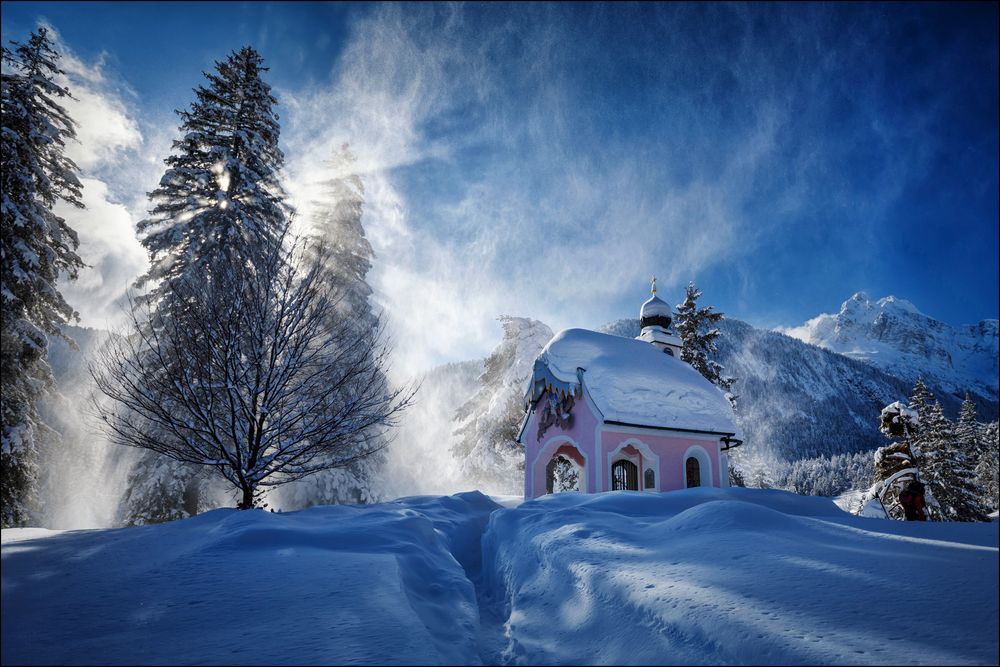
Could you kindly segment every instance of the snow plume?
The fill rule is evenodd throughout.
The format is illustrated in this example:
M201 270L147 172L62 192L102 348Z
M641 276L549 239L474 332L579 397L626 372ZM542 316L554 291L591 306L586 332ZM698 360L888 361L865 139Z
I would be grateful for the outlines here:
M444 361L485 356L499 331L493 319L502 312L526 312L557 327L593 326L616 317L654 271L665 290L679 287L701 272L728 262L751 294L757 279L739 263L776 238L815 233L801 228L802 215L830 199L830 215L846 215L836 229L852 242L852 255L868 252L858 240L897 196L908 175L926 162L921 145L901 150L906 136L931 120L913 115L898 128L877 122L876 86L882 62L866 81L840 81L866 54L852 44L834 59L819 52L815 37L826 30L830 10L819 8L782 17L782 28L773 34L752 22L749 9L736 6L632 8L533 6L514 12L491 6L402 6L382 4L354 23L327 85L281 91L293 196L304 215L324 160L344 142L349 142L367 186L365 224L377 256L371 282L404 352L396 362L401 375L411 375ZM829 103L847 95L874 136L828 137ZM842 165L856 144L884 146L866 179L849 180ZM788 86L786 68L774 59L772 47L785 49L809 62ZM619 94L639 89L644 97L632 106L618 106ZM623 29L622 15L647 27L639 33ZM603 54L606 48L620 48L621 57L610 61Z
M40 498L40 516L36 517L33 525L56 529L101 528L115 525L119 503L125 489L128 472L138 455L138 450L110 445L90 421L88 410L91 381L87 367L97 349L104 343L108 332L70 326L65 331L76 343L79 349L73 349L61 339L49 337L48 359L56 382L56 390L42 402L41 411L46 422L55 432L54 437L46 441L41 453Z
M494 319L501 312L528 312L556 325L580 324L579 313L599 309L623 289L641 283L656 260L657 243L650 243L647 231L654 225L670 236L674 254L668 274L678 280L733 242L737 206L728 186L698 181L685 188L653 188L658 176L647 174L650 156L629 157L630 147L610 147L607 161L588 159L567 116L573 116L575 86L558 75L573 55L566 50L572 35L558 34L556 16L547 16L545 29L513 16L498 25L484 25L490 12L464 7L405 8L382 5L358 24L334 69L331 86L302 92L278 91L286 108L292 196L304 219L324 162L343 142L349 142L366 185L365 226L377 254L372 284L401 346L396 363L401 375L411 375L442 361L485 355L500 331ZM742 160L758 162L771 138L755 135ZM495 55L524 50L512 70L497 67ZM527 111L508 100L512 89L522 91L517 100L531 99ZM687 224L692 218L707 222L703 228ZM586 302L581 310L569 306L578 300Z

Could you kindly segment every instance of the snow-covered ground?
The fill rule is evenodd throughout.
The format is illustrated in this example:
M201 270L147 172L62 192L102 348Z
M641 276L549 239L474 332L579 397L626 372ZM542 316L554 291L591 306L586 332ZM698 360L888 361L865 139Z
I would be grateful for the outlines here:
M828 499L752 489L697 489L668 493L557 494L524 503L502 498L502 504L475 492L446 497L416 497L368 507L324 507L283 514L218 510L184 521L142 528L62 532L21 529L3 531L2 663L444 663L519 662L550 664L629 663L997 664L998 656L998 524L903 523L850 517Z
M754 489L694 489L670 493L557 494L522 504L514 511L493 514L484 542L484 572L495 577L490 586L509 615L509 658L529 663L698 664L997 664L997 529L995 524L919 524L857 518L840 511L829 499Z
M45 536L19 529L2 531L2 664L206 664L392 664L479 663L476 639L479 616L474 588L463 567L478 568L480 536L490 512L500 507L479 493L445 497L419 497L373 506L329 506L282 514L257 511L215 510L184 521L138 528L57 532Z

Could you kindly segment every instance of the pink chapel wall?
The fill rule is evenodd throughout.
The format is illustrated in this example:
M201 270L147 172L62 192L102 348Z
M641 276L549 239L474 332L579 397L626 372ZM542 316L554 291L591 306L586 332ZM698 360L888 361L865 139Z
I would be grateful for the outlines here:
M720 487L719 445L717 440L700 439L675 435L652 434L647 430L627 430L623 427L610 430L606 426L601 433L602 479L600 491L610 490L607 471L608 467L608 455L615 451L619 446L628 441L638 441L647 446L652 453L660 458L657 468L657 484L661 492L686 488L684 475L685 457L691 447L701 447L705 452L711 465L711 486ZM637 452L643 459L643 465L639 473L640 489L643 489L646 461L641 449L633 447L628 453ZM701 473L702 486L709 486L705 469Z
M573 419L568 430L552 424L538 439L538 426L539 414L546 404L544 395L535 405L524 433L525 451L525 498L535 498L546 494L546 465L558 452L579 461L581 457L585 462L586 492L610 491L608 456L626 441L638 441L646 446L659 460L657 468L657 485L661 491L685 489L684 470L686 455L692 447L700 447L708 458L711 468L711 486L720 487L719 445L717 440L653 433L646 429L632 429L604 426L585 397L575 401L571 412ZM595 452L595 441L601 423L601 452ZM640 489L644 483L645 460L639 474ZM640 448L633 448L628 453L645 458ZM702 485L709 486L706 471L702 470ZM574 445L579 453L579 458L566 448Z
M537 402L524 432L525 452L525 497L530 499L546 494L546 466L559 449L567 444L574 444L585 462L586 491L594 491L597 483L594 461L595 457L594 444L598 418L591 409L588 400L582 397L576 400L571 411L572 419L569 429L563 429L556 425L550 426L538 440L538 424L540 412L546 406L545 395Z

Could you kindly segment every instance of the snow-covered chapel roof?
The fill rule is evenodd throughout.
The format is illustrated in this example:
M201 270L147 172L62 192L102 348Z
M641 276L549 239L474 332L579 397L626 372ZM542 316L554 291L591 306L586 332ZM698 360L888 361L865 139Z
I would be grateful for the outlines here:
M579 386L580 378L606 422L618 422L649 427L672 428L739 435L732 407L722 391L703 377L690 365L663 352L647 342L581 329L566 329L555 335L537 357L531 390L531 399L537 399L537 387L551 384L553 379L566 388Z

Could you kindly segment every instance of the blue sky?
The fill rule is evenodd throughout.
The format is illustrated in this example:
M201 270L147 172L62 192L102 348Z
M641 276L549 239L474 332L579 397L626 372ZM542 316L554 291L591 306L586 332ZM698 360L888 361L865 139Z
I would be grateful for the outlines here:
M927 314L957 325L998 316L998 20L996 3L962 4L422 5L286 3L3 3L2 37L21 39L42 19L59 32L82 126L79 153L92 206L76 221L95 268L70 290L85 323L98 326L112 317L111 303L145 261L128 229L144 214L143 194L156 184L177 123L171 110L187 107L203 70L245 43L263 52L279 102L292 194L302 203L332 148L350 141L367 187L366 227L378 255L372 277L377 299L387 310L405 370L486 354L500 336L497 314L537 317L554 327L593 326L636 313L655 272L662 296L676 304L692 279L718 309L759 326L790 326L835 309L855 291L907 298Z

